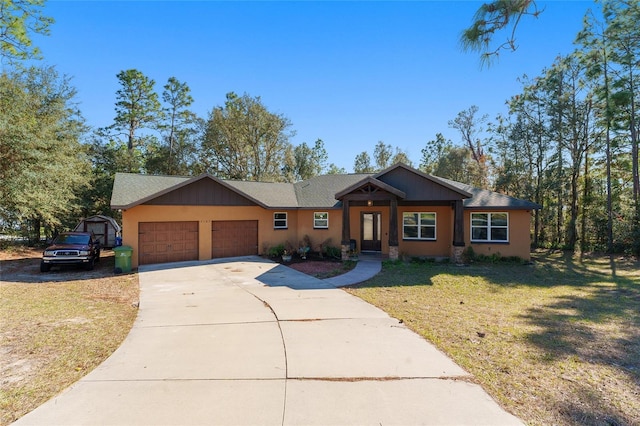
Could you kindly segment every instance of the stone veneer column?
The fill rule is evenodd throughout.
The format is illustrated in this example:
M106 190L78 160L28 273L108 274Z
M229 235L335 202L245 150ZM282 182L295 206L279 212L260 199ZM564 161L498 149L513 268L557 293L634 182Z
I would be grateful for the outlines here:
M465 247L463 246L454 246L453 249L453 259L452 259L455 264L460 264L464 263L463 260L463 254Z
M349 254L350 250L350 244L342 244L341 247L341 257L342 261L344 261L349 260L350 256Z
M389 249L389 259L392 260L397 260L399 257L399 251L398 246L390 246Z

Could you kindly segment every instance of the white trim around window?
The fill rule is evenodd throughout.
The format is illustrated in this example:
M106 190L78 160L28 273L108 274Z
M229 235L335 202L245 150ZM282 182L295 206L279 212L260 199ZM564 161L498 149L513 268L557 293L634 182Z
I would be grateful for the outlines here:
M274 215L274 229L288 229L287 214L286 212L275 212Z
M479 212L477 213L471 213L470 219L471 233L471 242L481 242L504 243L509 243L509 214L506 212Z
M328 212L314 212L314 220L313 225L314 229L328 229L329 225L329 219Z
M426 240L433 241L437 239L436 230L437 216L435 212L403 212L403 240Z

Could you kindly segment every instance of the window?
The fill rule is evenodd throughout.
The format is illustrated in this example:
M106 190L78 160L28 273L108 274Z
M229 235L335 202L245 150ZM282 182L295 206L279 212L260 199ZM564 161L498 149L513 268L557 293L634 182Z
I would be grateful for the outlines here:
M471 242L508 242L508 213L471 213Z
M328 212L314 212L314 228L328 228Z
M436 213L406 212L403 215L403 239L436 240Z
M286 229L287 227L287 213L285 212L277 212L275 213L274 214L274 229Z

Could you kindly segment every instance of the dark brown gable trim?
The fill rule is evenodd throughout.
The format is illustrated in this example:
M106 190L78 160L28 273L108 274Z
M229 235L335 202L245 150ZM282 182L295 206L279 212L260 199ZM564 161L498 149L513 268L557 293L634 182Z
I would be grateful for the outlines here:
M179 205L202 206L254 206L258 204L213 179L205 177L206 178L199 179L145 202L146 205Z
M335 194L336 199L340 200L348 195L353 199L368 199L372 194L381 193L392 194L393 196L401 199L405 197L405 193L402 191L394 187L371 177L367 177L351 186ZM389 199L389 195L386 195L382 198L376 198L379 199Z

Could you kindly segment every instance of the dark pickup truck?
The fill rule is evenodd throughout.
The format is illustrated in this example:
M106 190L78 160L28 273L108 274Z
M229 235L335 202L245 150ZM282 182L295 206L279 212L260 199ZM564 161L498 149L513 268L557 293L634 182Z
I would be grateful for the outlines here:
M100 254L100 243L94 236L92 232L66 232L58 235L54 240L51 246L47 247L43 253L40 268L40 272L48 272L52 266L67 265L81 265L87 270L93 270L95 262L99 262Z

